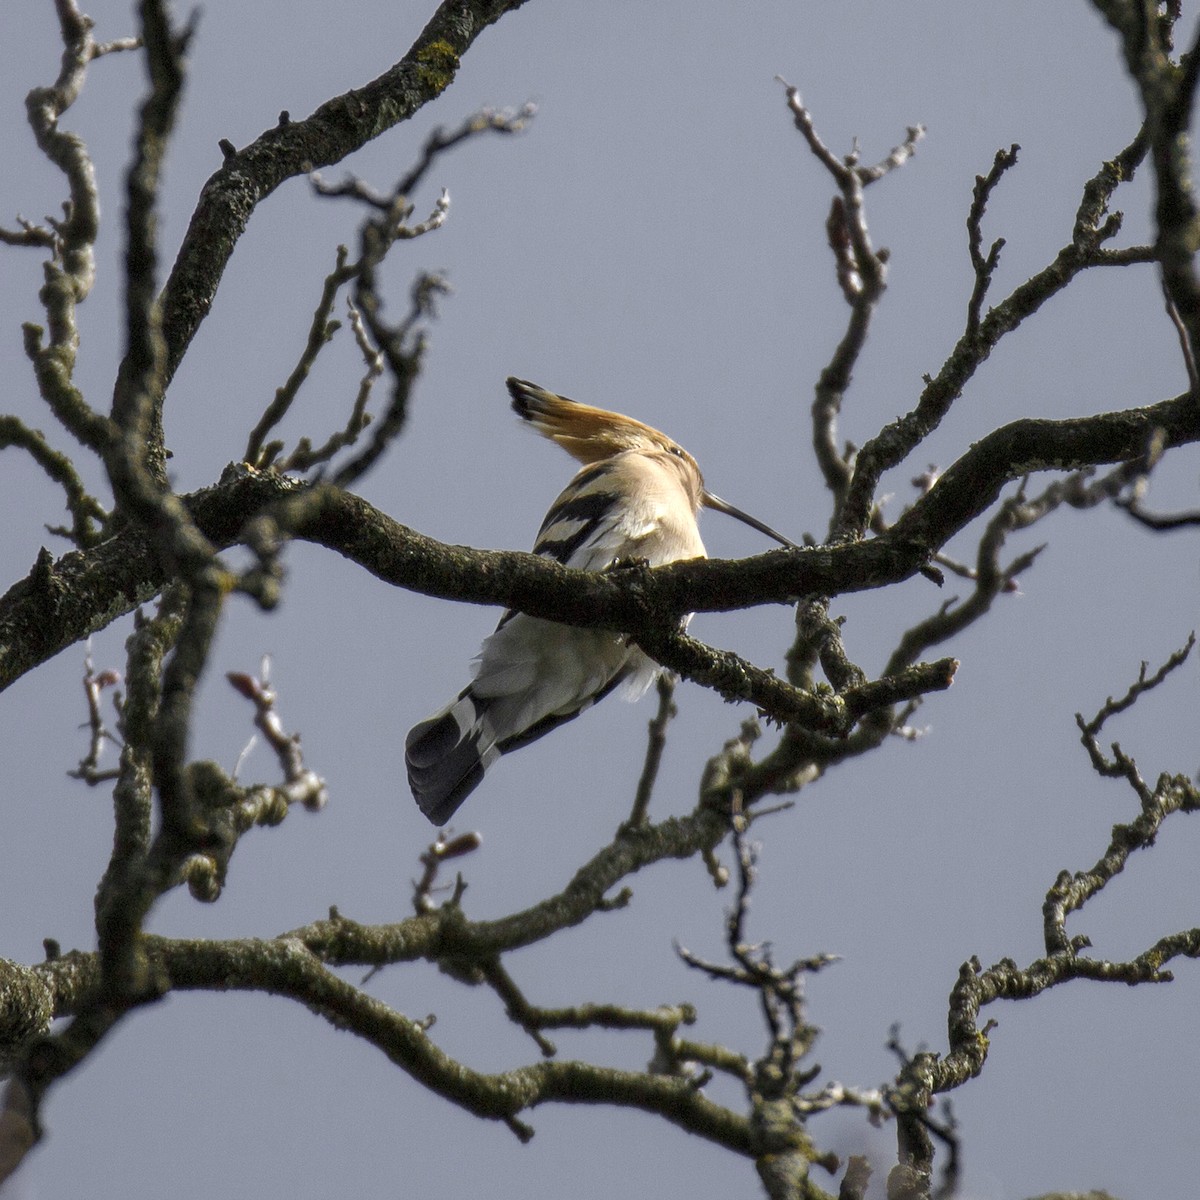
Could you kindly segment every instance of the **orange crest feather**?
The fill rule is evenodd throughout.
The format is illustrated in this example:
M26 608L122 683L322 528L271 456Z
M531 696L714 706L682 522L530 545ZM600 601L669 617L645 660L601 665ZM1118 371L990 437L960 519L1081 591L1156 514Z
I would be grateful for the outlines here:
M676 444L660 432L630 417L577 402L546 390L530 382L509 377L506 383L512 398L512 408L538 432L553 441L582 463L592 463L628 450L650 451L655 450L678 451Z

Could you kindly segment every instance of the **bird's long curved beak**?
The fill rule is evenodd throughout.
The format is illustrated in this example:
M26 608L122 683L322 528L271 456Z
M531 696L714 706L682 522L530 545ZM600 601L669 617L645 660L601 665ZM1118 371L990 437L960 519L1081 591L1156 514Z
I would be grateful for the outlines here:
M706 489L702 493L703 506L722 512L735 518L778 542L785 547L793 549L800 549L801 547L762 522L725 501Z

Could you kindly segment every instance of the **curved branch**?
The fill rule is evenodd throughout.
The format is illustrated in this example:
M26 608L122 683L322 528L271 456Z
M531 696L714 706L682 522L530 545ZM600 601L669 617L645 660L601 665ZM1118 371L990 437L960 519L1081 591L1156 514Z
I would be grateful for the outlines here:
M1078 274L1092 267L1154 261L1154 253L1148 246L1109 251L1104 245L1121 230L1120 213L1106 215L1108 202L1119 183L1132 177L1147 145L1140 133L1114 160L1105 163L1086 185L1070 239L1049 264L1014 289L1011 294L981 317L972 313L975 297L968 304L967 327L936 375L928 378L915 408L888 424L866 443L858 455L843 509L833 533L842 538L860 538L868 527L875 504L875 491L883 472L898 465L939 425L966 385L1001 340L1034 314L1044 303L1067 287Z
M609 627L662 636L664 614L732 610L788 601L805 594L833 595L879 588L911 576L960 529L991 506L1005 484L1037 470L1069 470L1138 458L1152 432L1161 430L1166 447L1200 442L1200 412L1186 395L1146 407L1059 421L1025 419L1000 428L977 442L886 533L866 542L793 551L774 551L746 560L694 560L653 569L634 567L606 573L576 572L528 553L451 547L403 526L358 497L331 488L308 493L292 535L337 551L388 583L436 597L505 606L572 625ZM129 527L90 551L69 553L57 561L44 552L29 575L0 598L0 690L65 647L85 638L154 596L165 580L144 533ZM249 520L304 490L294 479L240 469L216 486L184 498L198 528L218 550L238 542Z
M493 1075L475 1071L450 1057L431 1040L424 1026L339 978L296 939L285 938L267 942L170 941L151 938L155 962L163 966L174 987L263 991L297 1000L339 1029L348 1029L372 1044L421 1085L480 1117L504 1121L526 1140L533 1131L514 1123L519 1113L547 1102L611 1104L657 1113L682 1129L748 1156L762 1151L749 1119L711 1101L686 1078L617 1069L580 1061L543 1061Z
M705 611L729 611L773 603L785 604L804 594L828 595L877 589L913 575L947 541L993 504L1005 484L1035 471L1070 470L1136 458L1154 430L1161 429L1167 446L1200 442L1200 417L1187 395L1142 408L1063 420L1018 419L975 443L885 534L860 544L770 552L745 560L694 560L652 569L635 566L601 574L573 571L527 553L482 551L444 545L400 525L356 497L331 491L315 494L291 532L340 552L387 582L439 598L498 604L568 624L607 627L650 633L663 628L665 614Z
M584 1062L543 1062L495 1075L473 1071L446 1055L429 1037L426 1028L338 977L331 967L425 960L467 969L494 960L499 953L543 939L611 905L605 894L623 877L663 858L690 856L719 842L728 827L724 814L702 806L688 816L622 832L577 872L562 892L518 913L492 921L470 922L455 902L388 926L363 926L332 913L330 918L273 939L190 940L145 936L140 943L149 973L161 991L200 989L261 991L298 1000L338 1028L350 1030L377 1047L418 1082L478 1116L504 1121L523 1138L530 1131L516 1120L520 1112L546 1102L619 1104L658 1114L682 1128L735 1151L756 1157L778 1148L770 1131L757 1128L749 1118L709 1101L691 1079L675 1074L627 1071ZM91 1013L101 980L99 954L73 953L26 970L49 1020L51 1002L56 1016ZM41 1030L0 1027L0 1037L18 1043ZM44 1083L35 1071L34 1095Z
M522 1111L549 1102L613 1104L659 1114L682 1129L750 1157L768 1149L748 1118L709 1100L689 1079L675 1075L623 1070L580 1061L544 1061L496 1074L474 1071L447 1055L430 1038L425 1027L338 977L296 937L286 936L277 939L228 941L146 938L147 957L161 980L172 990L240 990L284 996L296 1000L337 1028L349 1030L376 1047L417 1082L477 1116L506 1122L525 1140L533 1132L515 1120ZM94 961L77 961L70 968L83 981L96 974ZM55 964L46 964L25 974L42 978Z
M304 120L291 122L284 113L279 124L239 151L232 151L204 186L162 297L162 329L166 347L164 383L169 382L212 304L226 266L257 205L288 179L337 163L379 135L407 119L450 86L462 57L480 33L509 11L519 8L525 0L444 0L404 57L377 79L326 102Z

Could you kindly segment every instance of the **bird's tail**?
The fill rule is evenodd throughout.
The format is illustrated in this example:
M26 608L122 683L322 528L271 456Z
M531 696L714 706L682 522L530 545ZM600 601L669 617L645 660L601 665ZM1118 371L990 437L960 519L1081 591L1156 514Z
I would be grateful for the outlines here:
M422 812L434 824L445 825L470 793L478 786L487 770L500 755L485 709L468 688L446 710L414 726L406 738L406 762L409 782L414 796Z

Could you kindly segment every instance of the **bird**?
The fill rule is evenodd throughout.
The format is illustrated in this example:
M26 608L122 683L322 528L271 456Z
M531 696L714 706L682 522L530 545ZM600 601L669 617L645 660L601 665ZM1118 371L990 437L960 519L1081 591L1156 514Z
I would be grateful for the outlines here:
M444 826L500 756L532 742L575 717L618 688L631 701L642 695L663 669L620 632L571 626L509 610L480 648L472 681L443 709L413 727L405 739L408 781L420 810L433 824ZM653 566L707 556L696 521L702 507L729 514L791 549L799 548L790 540L707 490L695 458L665 434L628 416L578 402L512 376L506 382L515 412L537 432L558 444L583 465L546 512L532 552L577 569L602 571L622 562L637 561Z

